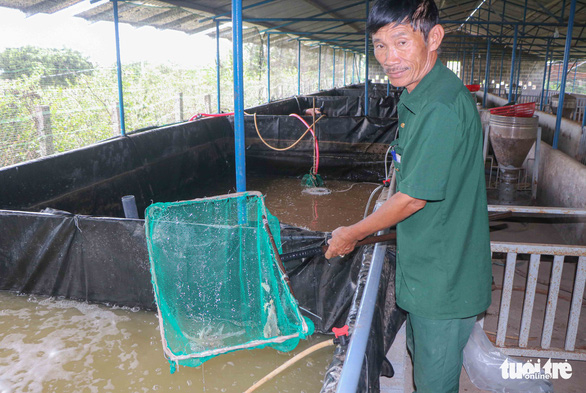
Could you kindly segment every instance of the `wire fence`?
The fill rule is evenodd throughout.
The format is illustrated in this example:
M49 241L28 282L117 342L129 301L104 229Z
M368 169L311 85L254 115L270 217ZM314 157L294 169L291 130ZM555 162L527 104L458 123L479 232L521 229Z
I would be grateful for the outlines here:
M73 70L69 68L41 67L37 64L25 64L23 68L8 71L0 66L0 168L86 146L121 134L121 124L118 105L119 100L116 67ZM154 65L143 62L122 65L124 123L128 132L163 126L187 120L199 113L231 112L233 107L233 79L231 50L221 53L219 92L216 64L194 69L186 69L165 65ZM269 69L267 34L253 27L247 29L244 44L244 90L245 108L269 102L269 89L271 101L341 86L360 81L359 68L364 74L364 67L359 65L363 58L353 53L314 43L300 41L288 35L273 34L270 38L270 85L267 73ZM33 49L19 48L25 52Z
M67 86L43 86L39 77L35 76L10 80L0 80L0 166L6 166L86 146L120 134L120 122L116 70L110 68L94 69L78 78L75 84ZM206 70L173 70L166 67L152 67L142 64L125 66L123 76L124 105L126 129L130 131L159 126L186 120L193 114L211 109L211 90L207 84L197 83Z

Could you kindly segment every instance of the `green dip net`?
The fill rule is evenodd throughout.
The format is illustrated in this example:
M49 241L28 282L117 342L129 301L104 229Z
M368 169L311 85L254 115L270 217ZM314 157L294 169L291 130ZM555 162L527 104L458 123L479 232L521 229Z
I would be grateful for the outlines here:
M262 195L256 191L173 203L155 203L147 208L145 225L152 277L164 351L173 372L176 365L196 367L215 356L242 349L260 348L270 346L280 351L291 351L304 338L314 332L311 321L303 317L286 281L286 275L278 263L275 255L281 252L279 221L266 210ZM273 233L274 243L270 242Z

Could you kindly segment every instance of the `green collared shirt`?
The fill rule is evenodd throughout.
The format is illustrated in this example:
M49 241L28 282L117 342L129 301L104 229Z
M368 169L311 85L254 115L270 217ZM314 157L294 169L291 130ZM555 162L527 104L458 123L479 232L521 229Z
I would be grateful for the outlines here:
M430 319L466 318L485 311L490 306L492 277L488 217L482 151L482 129L474 99L461 80L438 60L433 68L410 93L404 90L399 101L399 131L395 146L397 190L414 198L427 200L426 206L397 225L397 257L396 290L397 304L405 310Z

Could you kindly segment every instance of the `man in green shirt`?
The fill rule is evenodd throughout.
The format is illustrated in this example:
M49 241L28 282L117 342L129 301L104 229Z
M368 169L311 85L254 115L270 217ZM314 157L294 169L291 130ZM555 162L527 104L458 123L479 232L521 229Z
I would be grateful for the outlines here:
M374 213L352 226L338 228L334 231L326 257L346 254L354 248L357 241L384 228L397 225L397 255L396 292L397 304L407 312L407 342L413 361L416 392L458 392L462 362L462 353L478 314L483 312L490 306L492 273L480 119L473 98L460 79L438 60L437 52L444 35L434 0L379 0L372 9L367 22L367 29L373 41L375 55L394 86L405 87L398 104L399 122L398 137L393 143L397 192Z

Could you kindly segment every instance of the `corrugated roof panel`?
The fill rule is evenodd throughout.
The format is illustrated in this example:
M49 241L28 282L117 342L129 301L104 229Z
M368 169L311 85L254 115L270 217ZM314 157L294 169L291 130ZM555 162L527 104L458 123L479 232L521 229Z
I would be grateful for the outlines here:
M28 17L39 13L44 13L51 14L59 11L81 2L84 0L0 0L0 7L4 7L16 9L23 11Z
M525 0L515 0L499 1L495 0L437 0L441 19L455 22L443 24L447 33L464 33L486 39L487 31L495 44L512 45L514 28L511 24L499 25L503 20L510 23L526 21L535 25L519 27L518 44L525 50L543 56L549 38L556 56L563 50L570 3L557 0L531 0L525 10ZM354 34L364 32L364 22L339 22L338 19L365 19L365 1L346 0L243 0L243 18L300 18L317 17L322 20L290 21L268 20L254 22L261 32L270 29L298 35L301 39L315 39L333 45L360 50L363 39ZM130 2L119 1L119 21L137 26L149 25L161 29L172 29L194 34L215 26L211 16L223 15L221 19L231 19L231 0L134 0ZM0 6L19 9L30 15L38 13L53 13L81 2L81 0L0 0ZM586 21L586 1L578 0L575 19L573 54L583 56L586 50L580 43ZM76 16L92 21L113 21L112 3L105 0L93 8ZM467 19L473 22L490 20L491 24L461 24ZM480 51L485 43L480 42L476 44ZM546 26L554 22L560 26ZM556 30L559 34L558 38L553 38ZM486 10L491 3L490 13ZM331 17L332 22L324 20ZM328 34L318 33L325 30ZM565 8L562 16L562 9L565 3ZM456 49L459 44L453 44Z

